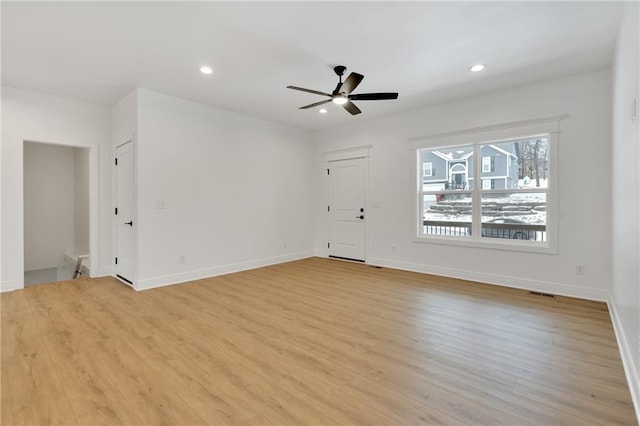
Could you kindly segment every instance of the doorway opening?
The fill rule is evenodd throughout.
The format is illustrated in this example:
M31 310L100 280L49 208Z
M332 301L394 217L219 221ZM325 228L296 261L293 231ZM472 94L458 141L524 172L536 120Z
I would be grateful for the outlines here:
M76 276L89 275L90 261L90 148L73 147L36 142L24 141L23 167L24 223L24 287L40 284L73 279Z

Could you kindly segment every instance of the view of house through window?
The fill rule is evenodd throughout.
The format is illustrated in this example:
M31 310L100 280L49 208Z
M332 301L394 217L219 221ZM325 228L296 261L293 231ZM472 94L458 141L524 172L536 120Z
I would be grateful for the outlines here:
M521 139L433 149L418 149L420 179L419 202L422 208L421 236L459 237L477 240L488 238L496 239L527 240L533 242L546 242L548 184L549 136L545 135Z

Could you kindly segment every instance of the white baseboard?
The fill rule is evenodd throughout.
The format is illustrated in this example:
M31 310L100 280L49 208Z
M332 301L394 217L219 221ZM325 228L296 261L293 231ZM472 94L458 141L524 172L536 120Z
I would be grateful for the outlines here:
M13 291L19 289L18 284L16 280L6 280L1 282L0 283L0 293L3 292L8 292Z
M591 300L600 301L607 301L607 292L604 290L586 288L569 284L560 283L529 279L504 275L447 268L439 266L422 264L416 264L412 263L380 258L369 258L366 263L372 265L449 277L514 288Z
M94 277L115 276L115 271L113 267L109 266L107 267L101 267L98 272L98 274L94 276L95 275L90 276L93 278Z
M623 365L630 392L636 415L636 419L640 422L640 401L638 392L640 391L640 378L637 371L632 350L627 341L619 315L612 295L610 295L607 303L611 318Z
M248 270L257 268L306 258L315 256L313 251L301 252L267 258L260 259L232 264L219 266L197 270L138 280L135 286L135 290L146 290L210 277Z

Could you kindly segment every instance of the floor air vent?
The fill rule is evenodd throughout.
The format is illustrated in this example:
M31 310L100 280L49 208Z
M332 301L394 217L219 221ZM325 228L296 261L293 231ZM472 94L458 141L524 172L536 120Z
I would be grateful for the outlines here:
M556 297L556 295L547 293L540 292L530 291L530 294L534 295L547 297L554 298Z

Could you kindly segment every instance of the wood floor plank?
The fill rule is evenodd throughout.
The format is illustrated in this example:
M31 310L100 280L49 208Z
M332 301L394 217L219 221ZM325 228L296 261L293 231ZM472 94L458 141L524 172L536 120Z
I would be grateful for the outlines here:
M9 366L3 359L0 365L1 370L0 383L0 424L6 426L13 426L13 416L11 406L11 391L8 380L8 370ZM2 338L0 335L0 342Z
M519 378L514 388L514 393L524 396L530 399L575 415L577 419L582 418L585 422L590 420L595 423L629 425L636 421L632 403L626 398L617 399L605 397L596 389L569 388L571 392L567 392L567 386L564 386Z
M519 290L327 259L313 258L136 293L112 278L84 279L39 286L1 295L1 407L3 425L44 424L174 424L303 425L499 424L512 425L636 424L636 419L606 304L563 297L541 297Z
M135 341L127 339L126 346L137 353L158 375L162 376L167 385L178 393L185 402L209 424L238 424L247 422L258 415L251 405L234 397L235 393L229 394L229 385L221 387L219 383L212 379L219 370L213 365L203 365L180 356L179 352L174 350L169 341L163 340L161 336L154 334L141 339L134 337ZM164 350L158 351L159 346Z
M134 411L126 402L119 391L110 386L108 378L96 363L88 351L84 350L88 342L82 340L67 332L51 333L46 338L48 350L54 363L70 404L80 424L103 424L142 425Z
M52 424L68 425L79 424L73 412L63 386L57 374L56 367L50 358L44 341L19 341L15 356L6 361L8 362L2 366L8 370L8 383L11 390L10 401L13 421L14 425L29 425Z
M91 356L108 374L107 378L113 387L122 393L122 397L134 407L142 424L182 424L197 425L206 423L168 384L162 376L148 366L144 359L139 357L125 342L116 340L110 340L92 343L88 345Z

